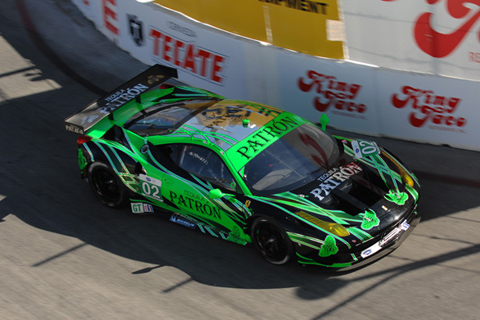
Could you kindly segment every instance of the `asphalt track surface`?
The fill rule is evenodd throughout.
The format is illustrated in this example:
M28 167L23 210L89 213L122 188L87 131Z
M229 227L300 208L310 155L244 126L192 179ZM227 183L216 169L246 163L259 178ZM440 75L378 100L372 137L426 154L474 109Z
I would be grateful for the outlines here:
M76 160L76 136L63 130L63 119L98 97L100 93L114 88L146 67L104 39L68 0L1 0L0 6L0 315L2 319L478 319L478 298L480 294L480 153L379 138L373 138L404 159L418 174L423 186L419 208L424 219L401 247L390 255L365 268L346 274L325 273L317 268L295 266L277 267L264 262L253 249L213 238L152 216L140 217L103 207L94 198L86 184L80 180Z

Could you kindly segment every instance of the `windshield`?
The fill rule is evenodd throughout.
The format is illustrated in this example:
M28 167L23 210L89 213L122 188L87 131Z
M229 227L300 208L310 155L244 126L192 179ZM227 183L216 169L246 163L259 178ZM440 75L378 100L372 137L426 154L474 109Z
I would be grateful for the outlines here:
M162 130L175 129L179 127L189 119L202 111L215 102L217 100L200 100L202 101L193 100L186 103L180 103L171 105L159 104L151 106L143 110L138 112L129 119L125 124L125 128L142 136L157 134L161 133Z
M246 164L243 177L246 183L254 194L271 194L283 192L298 188L318 178L321 174L329 169L338 159L340 152L335 139L315 126L310 124L304 124L285 135L260 153Z

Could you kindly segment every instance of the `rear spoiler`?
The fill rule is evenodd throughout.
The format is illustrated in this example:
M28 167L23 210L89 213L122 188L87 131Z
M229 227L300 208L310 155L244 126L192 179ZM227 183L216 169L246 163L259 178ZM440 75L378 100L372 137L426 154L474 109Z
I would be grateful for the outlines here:
M65 130L82 135L107 116L111 116L113 112L143 93L161 85L171 78L178 78L176 69L156 64L117 88L101 98L96 100L80 111L65 119Z

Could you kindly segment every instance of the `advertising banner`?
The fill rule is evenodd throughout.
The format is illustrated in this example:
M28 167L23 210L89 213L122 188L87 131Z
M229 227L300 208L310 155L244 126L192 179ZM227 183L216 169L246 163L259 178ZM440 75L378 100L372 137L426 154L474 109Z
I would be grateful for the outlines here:
M480 125L480 108L478 104L480 97L480 92L476 83L471 81L443 78L427 75L385 71L378 74L379 93L378 98L380 132L388 136L429 143L442 144L471 149L480 149Z
M124 0L115 0L119 3L118 26L120 35L119 45L138 59L149 65L158 64L169 66L177 69L181 80L195 86L229 97L246 97L245 86L246 81L243 43L225 33L206 26L177 14L167 14L158 6L154 4L140 4L134 1Z
M374 79L375 69L346 62L337 62L330 60L310 57L291 53L284 51L277 54L277 62L278 76L280 83L282 102L282 108L296 113L314 122L318 122L322 113L326 113L330 119L330 123L333 127L344 130L376 134L378 125L375 101L375 86Z
M312 55L338 59L343 59L343 43L339 41L328 41L327 36L327 20L339 20L339 13L337 0L231 0L227 1L221 0L154 0L157 4L182 13L196 20L226 31L281 47Z
M393 69L435 74L466 79L480 80L480 39L478 35L480 28L480 2L472 0L365 0L361 1L343 0L343 6L348 52L350 60L366 63Z

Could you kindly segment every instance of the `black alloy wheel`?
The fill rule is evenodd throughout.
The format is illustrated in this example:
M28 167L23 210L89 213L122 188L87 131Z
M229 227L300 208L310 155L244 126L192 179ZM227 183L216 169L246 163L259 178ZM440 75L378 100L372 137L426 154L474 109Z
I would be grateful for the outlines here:
M124 206L128 200L128 191L112 168L101 162L95 162L88 167L88 177L89 183L94 193L101 202L104 205L115 208Z
M294 249L291 241L283 228L271 219L262 217L257 219L253 222L251 235L253 243L264 259L273 264L278 265L287 264L294 254Z

